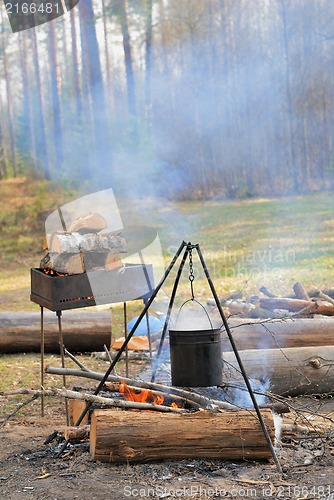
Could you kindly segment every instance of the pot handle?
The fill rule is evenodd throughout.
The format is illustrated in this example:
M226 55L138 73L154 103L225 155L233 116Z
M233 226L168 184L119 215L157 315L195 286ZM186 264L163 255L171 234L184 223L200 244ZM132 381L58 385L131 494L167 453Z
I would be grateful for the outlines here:
M180 307L175 323L175 327L176 327L178 319L182 309L186 303L187 304L189 302L195 302L202 307L207 317L210 324L211 329L214 330L210 317L204 306L197 300L193 298L186 300Z

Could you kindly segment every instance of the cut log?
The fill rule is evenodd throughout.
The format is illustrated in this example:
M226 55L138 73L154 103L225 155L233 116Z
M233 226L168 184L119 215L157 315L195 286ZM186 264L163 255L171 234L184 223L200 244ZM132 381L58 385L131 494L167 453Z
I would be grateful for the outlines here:
M334 318L321 318L317 317L312 319L308 318L266 321L251 321L244 319L230 319L228 322L231 328L233 337L239 350L252 349L270 349L296 347L319 346L334 345ZM231 345L225 331L222 329L222 347L223 353L232 350Z
M109 252L106 256L104 266L107 271L113 270L123 266L123 264L121 260L120 260L118 256L111 252Z
M88 271L101 269L110 271L123 266L123 264L119 257L110 252L108 253L85 252L84 254L81 252L77 254L61 253L47 253L45 257L40 261L40 269L52 270L58 273L71 275L78 274Z
M298 299L275 297L270 298L260 298L260 308L271 310L276 309L283 309L294 312L297 312L307 307L313 308L317 305L315 302L304 300Z
M261 292L268 297L273 298L277 297L277 295L273 294L269 289L264 286L261 286L260 291Z
M65 345L68 350L72 352L89 352L102 350L105 343L109 347L111 340L111 317L109 311L64 311L62 317L62 327ZM40 313L0 313L0 353L4 354L20 352L40 352ZM59 336L57 318L55 313L49 312L44 312L45 348L45 352L50 353L59 353Z
M334 345L334 318L297 319L266 321L261 322L232 318L228 320L233 336L239 350L250 349L269 349L293 347L318 346ZM65 345L70 352L82 352L103 351L103 344L110 345L111 329L111 322L110 311L64 311L62 321ZM33 352L40 352L40 314L32 312L20 313L5 312L0 314L0 353ZM49 312L44 312L45 334L45 346L46 352L59 353L58 327L55 313ZM222 347L223 353L233 349L223 328L222 333Z
M75 426L76 423L81 415L83 411L86 407L87 406L85 401L73 399L68 399L69 409L69 421L71 426ZM81 426L82 425L88 424L89 420L89 414L87 413L84 417L81 422Z
M66 426L64 430L64 436L66 440L72 441L77 440L81 440L85 438L88 438L90 433L90 426L88 425L82 425L78 427L74 426Z
M296 312L300 311L304 309L308 309L308 312L311 313L329 316L334 316L334 307L332 304L320 303L304 300L299 299L283 298L267 298L263 299L260 299L260 307L262 308L271 310L276 309L284 309L292 312Z
M88 252L107 253L112 252L115 254L127 252L126 242L121 232L101 233L96 234L92 233L82 234L78 232L66 233L57 232L51 235L49 243L49 249L50 253L64 253L77 254L81 251Z
M239 352L242 361L248 377L257 380L264 381L263 386L272 393L288 396L295 396L303 394L329 394L334 392L334 346L327 346L325 347L310 347L279 349L245 350ZM234 354L232 352L222 354L225 362L224 369L224 381L233 383L237 380L242 381L239 372L239 367L236 361ZM266 382L269 382L269 389L267 385ZM236 403L235 397L233 400Z
M64 253L60 254L54 253L47 253L47 255L41 260L40 265L40 269L52 270L59 273L63 274L67 274L71 275L78 274L85 272L85 267L82 255L80 253L76 254L72 254Z
M104 217L97 213L92 213L94 214L89 214L85 216L74 220L67 229L68 232L79 232L83 234L85 233L94 232L96 233L103 230L107 228L107 223Z
M306 300L306 301L310 301L310 297L301 283L297 282L293 287L293 289L295 293L297 299Z
M90 434L90 449L93 459L110 462L130 462L151 461L164 459L207 458L258 460L270 459L272 455L255 412L251 411L227 411L216 413L201 411L195 413L173 414L156 414L152 412L116 412L112 410L95 410L92 415ZM270 410L261 410L262 415L270 436L274 441L275 429L273 417Z

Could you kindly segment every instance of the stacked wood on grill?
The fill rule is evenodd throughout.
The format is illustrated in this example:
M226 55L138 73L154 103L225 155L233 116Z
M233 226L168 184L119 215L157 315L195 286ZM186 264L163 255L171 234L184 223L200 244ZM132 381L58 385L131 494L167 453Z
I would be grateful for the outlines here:
M40 268L49 271L60 274L79 274L89 270L111 270L123 266L118 254L127 252L126 243L121 231L115 232L107 232L107 221L100 214L94 213L74 220L70 225L66 231L58 231L46 236L46 248L47 252L40 264Z

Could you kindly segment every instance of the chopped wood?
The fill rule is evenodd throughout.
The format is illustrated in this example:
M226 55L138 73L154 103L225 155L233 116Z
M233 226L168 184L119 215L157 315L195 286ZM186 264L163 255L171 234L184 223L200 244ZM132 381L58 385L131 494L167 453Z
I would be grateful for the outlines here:
M293 289L295 293L297 299L306 300L306 301L310 301L310 298L307 292L301 283L297 282L293 287Z
M69 421L71 426L75 426L76 423L81 415L83 411L86 407L86 402L78 399L70 399L68 400L69 410ZM89 414L87 413L84 417L81 422L81 426L82 425L88 424L89 420Z
M127 246L123 234L120 232L100 233L92 233L82 234L78 232L66 233L68 232L56 232L51 235L49 243L49 249L50 253L64 253L77 254L81 251L86 252L107 253L111 252L116 253L127 253Z
M89 214L85 216L74 220L67 229L68 232L79 232L83 234L90 232L98 232L103 230L107 228L107 223L104 217L97 213L92 213L94 214Z
M123 266L123 264L120 258L112 252L109 252L106 256L104 266L106 270L110 271L118 268Z
M52 270L59 273L63 274L67 274L71 275L84 273L86 269L82 258L80 253L75 254L69 253L60 253L62 254L48 252L45 257L41 260L40 265L40 269Z
M79 426L66 426L64 430L64 436L66 440L70 440L72 441L77 440L81 440L85 438L88 438L90 433L90 425L81 425Z
M259 460L270 459L272 455L255 411L227 411L215 413L203 410L195 413L171 414L162 414L158 415L153 412L116 412L112 410L93 410L90 433L90 449L93 459L110 462L136 462L166 459L170 460L190 458L216 458L234 460ZM272 441L274 441L275 431L274 419L270 410L265 409L261 411L262 416Z

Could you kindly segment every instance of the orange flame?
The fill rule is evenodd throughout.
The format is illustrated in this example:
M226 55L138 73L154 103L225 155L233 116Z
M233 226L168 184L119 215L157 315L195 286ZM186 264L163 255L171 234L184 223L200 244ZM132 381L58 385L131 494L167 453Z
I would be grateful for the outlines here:
M142 402L151 403L161 405L164 401L164 397L161 395L157 395L148 389L144 389L139 391L131 389L125 382L122 382L119 387L119 391L124 397L127 401Z

